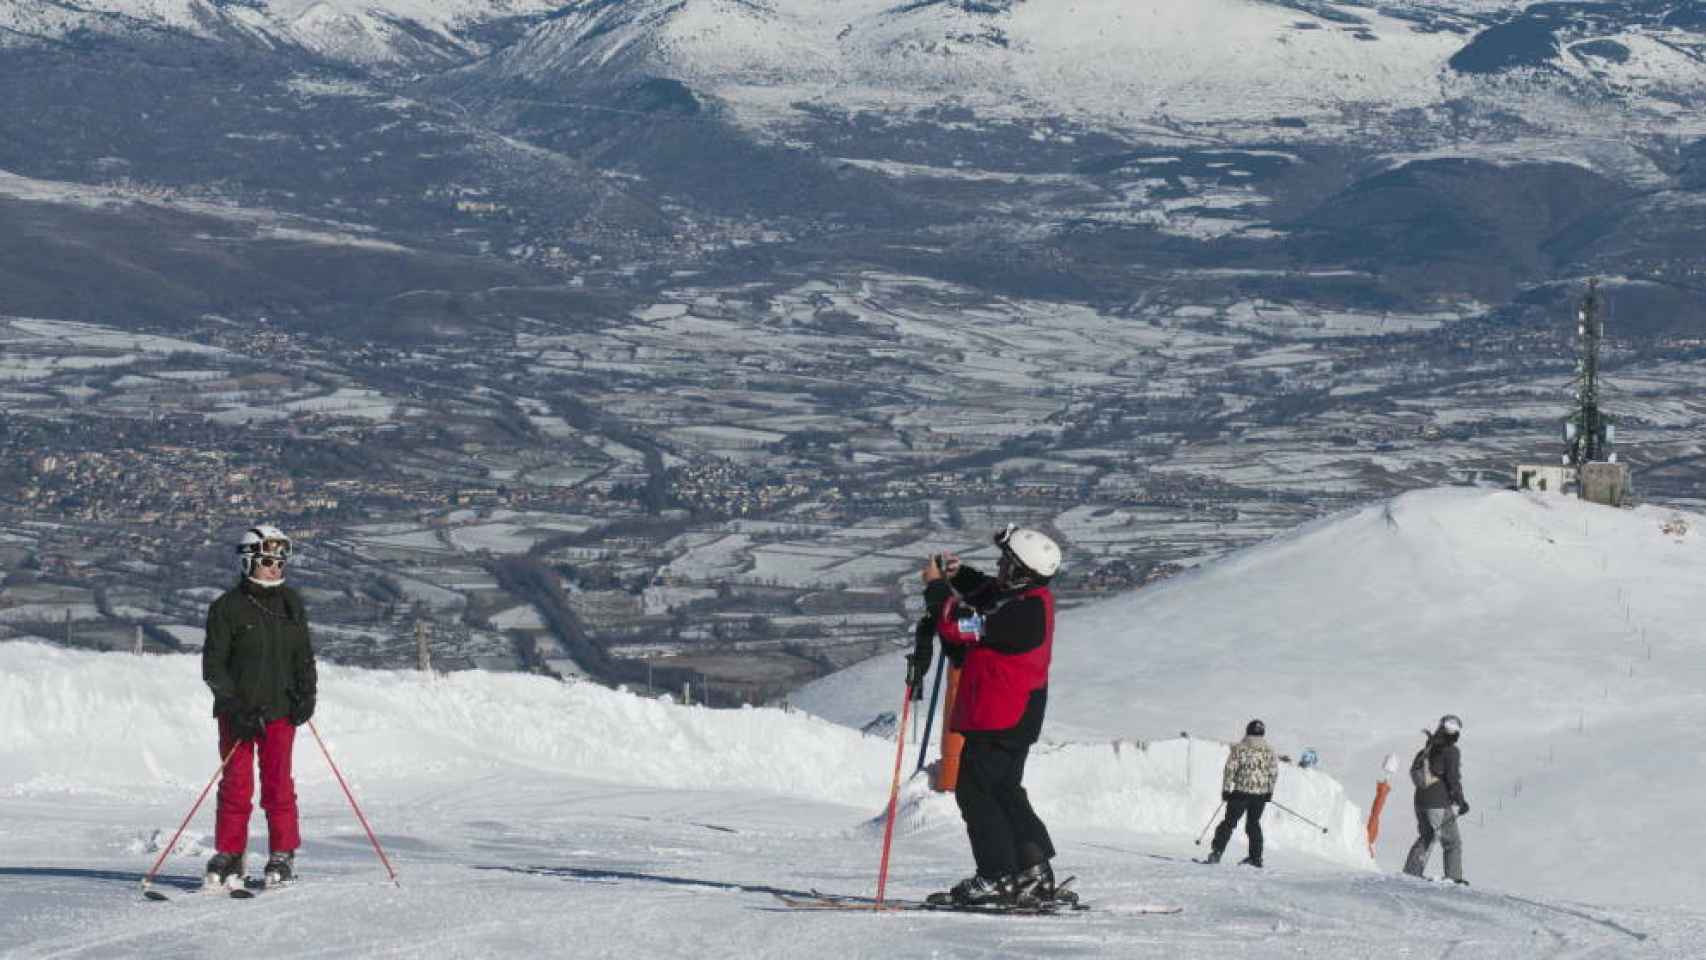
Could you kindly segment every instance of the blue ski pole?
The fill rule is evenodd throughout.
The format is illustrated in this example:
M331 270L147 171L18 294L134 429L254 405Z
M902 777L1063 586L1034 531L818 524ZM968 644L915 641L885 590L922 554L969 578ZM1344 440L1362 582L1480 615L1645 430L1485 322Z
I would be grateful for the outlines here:
M920 772L924 769L930 741L931 729L936 712L937 703L941 688L944 671L945 650L938 653L937 664L930 703L927 714L920 746L917 766L915 773Z

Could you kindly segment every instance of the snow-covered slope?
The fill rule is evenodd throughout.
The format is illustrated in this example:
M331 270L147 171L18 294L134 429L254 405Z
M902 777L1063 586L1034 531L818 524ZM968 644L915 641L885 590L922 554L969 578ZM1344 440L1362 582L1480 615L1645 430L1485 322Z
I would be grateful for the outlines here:
M1420 106L1440 97L1439 71L1462 42L1450 34L1423 34L1376 15L1368 29L1381 31L1383 43L1362 42L1343 29L1298 29L1299 11L1241 0L1202 0L1187 4L1148 0L1079 0L1067 12L1045 3L893 3L888 0L777 0L766 5L727 0L643 0L631 3L578 2L495 59L492 68L510 77L586 79L606 75L612 64L679 79L722 97L751 120L800 100L847 109L892 109L954 101L998 116L1045 113L1133 120L1165 115L1207 121L1319 112L1331 106L1320 98L1322 70L1331 69L1338 101Z
M1660 116L1674 115L1674 99L1706 91L1699 37L1645 9L1610 7L1589 24L1558 17L1510 27L1526 44L1513 53L1501 32L1484 41L1481 34L1516 13L1510 3L1372 5L1248 0L1077 0L1073 3L852 0L633 0L623 3L581 0L475 70L571 88L631 75L676 78L725 102L741 120L758 127L788 126L801 107L886 114L950 105L970 108L984 119L1058 117L1112 129L1139 131L1153 124L1205 124L1249 132L1284 117L1294 130L1306 121L1310 137L1367 136L1370 116L1440 107L1449 100L1483 97L1509 111L1541 110L1543 124L1563 123L1595 96Z
M1168 584L1065 616L1049 739L1035 751L1026 781L1069 870L1096 904L1091 913L1012 926L986 917L803 915L777 907L770 890L872 892L895 743L796 710L710 711L528 676L469 673L438 677L324 666L317 722L401 876L392 887L310 735L302 732L295 755L305 839L300 885L243 906L190 893L212 829L205 806L157 878L173 903L143 902L135 888L217 763L196 658L75 652L27 642L0 644L0 947L6 957L405 955L426 951L462 957L552 954L689 957L910 956L1363 957L1449 949L1455 957L1681 957L1697 955L1706 916L1686 905L1699 881L1690 805L1702 782L1685 727L1701 714L1698 659L1687 645L1685 602L1702 571L1697 518L1470 491L1431 491L1318 525ZM1377 753L1412 745L1408 730L1448 708L1465 714L1468 789L1479 810L1467 832L1473 889L1446 888L1374 871L1360 848L1361 794ZM1328 772L1284 768L1276 798L1330 828L1325 836L1276 808L1268 819L1268 870L1196 867L1187 858L1216 805L1224 744L1252 713L1267 718L1281 747L1317 746ZM953 800L905 782L889 893L914 897L963 876L970 860ZM899 667L886 659L820 685L804 699L860 721L897 704ZM1409 840L1402 793L1386 820L1387 854ZM1177 918L1136 915L1156 901L1185 906ZM264 849L264 819L257 810L250 849ZM1534 894L1567 888L1567 901Z
M462 62L486 54L488 47L469 33L470 28L505 18L538 16L558 6L550 0L262 0L257 2L225 3L202 0L93 0L73 5L47 0L3 0L0 4L0 46L36 39L59 39L77 30L158 39L174 34L201 38L244 37L269 45L295 45L328 58L364 66L411 65L428 66Z
M1685 957L1706 933L1706 917L1691 911L1591 906L1481 888L1461 890L1374 873L1355 851L1359 813L1328 776L1288 771L1279 798L1334 827L1325 839L1276 810L1269 820L1268 870L1193 865L1191 837L1213 810L1223 749L1207 741L1101 742L1039 748L1028 779L1034 801L1051 823L1061 864L1096 903L1091 913L1010 923L977 916L802 914L778 906L770 891L872 893L895 743L793 712L680 708L586 685L474 673L438 678L327 667L317 722L400 877L393 887L307 731L298 738L296 769L305 840L297 886L244 905L191 892L209 849L212 815L205 805L156 879L172 903L145 902L136 887L217 763L194 657L94 654L12 642L0 648L0 954L7 958L432 955L482 957L549 955L742 958L988 956L1262 957L1307 955L1335 960L1402 954L1418 942L1452 946L1454 956ZM929 793L920 777L906 784L888 891L909 898L948 884L969 869L965 838L950 798ZM1178 917L1140 915L1155 902L1184 906ZM264 851L264 819L255 812L250 851Z
M1064 738L1171 730L1230 737L1251 717L1263 717L1278 747L1318 749L1326 768L1366 805L1386 753L1408 757L1420 744L1420 729L1448 711L1464 717L1465 790L1474 808L1465 830L1469 876L1508 888L1592 896L1604 901L1699 902L1706 889L1697 851L1706 849L1706 826L1690 813L1706 781L1698 750L1699 723L1706 714L1706 660L1701 657L1697 608L1706 573L1706 519L1653 508L1619 511L1558 497L1469 489L1439 489L1415 493L1323 521L1160 585L1062 615L1047 734ZM887 657L800 691L794 701L825 716L853 721L899 682L900 661ZM1388 814L1379 858L1395 870L1414 835L1406 784Z
M1538 130L1581 131L1604 125L1610 108L1620 126L1689 124L1689 107L1706 95L1706 20L1682 3L1526 4L1508 0L1409 1L1378 5L1311 0L1080 0L1066 4L1028 0L518 0L97 0L75 5L49 0L0 0L0 45L79 38L78 31L141 38L187 36L302 48L319 56L367 68L433 70L469 64L469 76L526 82L576 95L639 79L670 78L717 99L748 127L782 134L806 121L808 110L905 117L946 107L969 108L982 119L1073 123L1151 137L1186 127L1213 127L1219 135L1366 140L1377 130L1416 132L1437 122L1461 133L1466 103L1486 108L1486 126L1516 115ZM511 43L522 22L534 28Z

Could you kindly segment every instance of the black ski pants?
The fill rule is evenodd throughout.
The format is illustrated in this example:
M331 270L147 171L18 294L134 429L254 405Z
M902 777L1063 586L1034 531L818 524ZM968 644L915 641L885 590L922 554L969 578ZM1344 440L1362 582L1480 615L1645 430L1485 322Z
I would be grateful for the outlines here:
M1226 812L1213 837L1213 849L1216 854L1223 853L1241 816L1245 818L1245 827L1248 843L1249 857L1257 863L1261 863L1264 841L1260 820L1267 802L1267 795L1238 792L1233 792L1226 802Z
M967 827L978 875L994 880L1055 857L1055 850L1045 826L1032 808L1022 782L1030 744L969 736L962 750L955 798Z

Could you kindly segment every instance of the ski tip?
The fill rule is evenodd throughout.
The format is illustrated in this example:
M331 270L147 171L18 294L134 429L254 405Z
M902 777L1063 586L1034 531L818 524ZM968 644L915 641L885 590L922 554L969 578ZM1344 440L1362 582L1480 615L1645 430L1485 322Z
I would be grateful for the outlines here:
M158 902L168 901L170 898L158 891L150 888L144 888L143 895L147 900Z

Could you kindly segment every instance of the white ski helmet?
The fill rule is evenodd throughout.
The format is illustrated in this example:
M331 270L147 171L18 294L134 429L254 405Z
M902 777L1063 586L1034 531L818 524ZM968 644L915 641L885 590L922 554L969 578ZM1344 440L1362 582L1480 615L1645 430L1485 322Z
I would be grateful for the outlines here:
M258 524L244 532L237 548L240 557L242 570L245 575L252 575L256 558L264 556L282 562L292 554L293 547L291 539L280 529L270 524Z
M1438 729L1443 732L1450 734L1460 734L1462 727L1462 721L1457 715L1447 714L1440 719Z
M1002 552L1023 568L1039 578L1051 578L1060 568L1062 556L1060 548L1051 538L1036 530L1010 524L995 535L995 542Z

